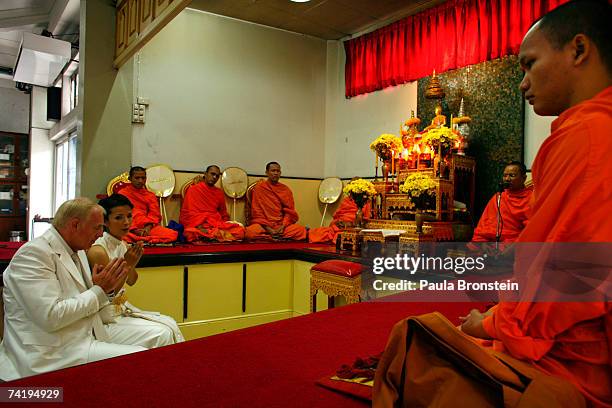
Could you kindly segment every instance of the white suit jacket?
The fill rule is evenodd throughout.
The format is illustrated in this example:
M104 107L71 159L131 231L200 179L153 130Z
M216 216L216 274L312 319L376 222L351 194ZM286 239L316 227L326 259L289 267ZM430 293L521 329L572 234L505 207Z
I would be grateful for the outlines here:
M52 226L46 233L21 247L12 259L3 275L4 287L3 291L5 314L4 338L0 348L0 379L9 380L80 364L87 363L90 346L95 339L93 331L95 325L97 340L106 341L108 336L103 326L99 310L110 302L101 287L92 285L90 269L84 251L78 252L84 273L79 270L72 259L67 245L58 232Z

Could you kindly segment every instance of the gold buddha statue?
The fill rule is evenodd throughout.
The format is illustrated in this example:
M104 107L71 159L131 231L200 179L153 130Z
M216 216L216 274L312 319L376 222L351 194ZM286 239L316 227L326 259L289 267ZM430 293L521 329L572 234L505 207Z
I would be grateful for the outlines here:
M446 123L446 118L447 117L442 114L442 109L441 105L437 105L435 108L435 116L432 120L430 125L425 128L424 131L427 131L431 129L440 127L445 125Z

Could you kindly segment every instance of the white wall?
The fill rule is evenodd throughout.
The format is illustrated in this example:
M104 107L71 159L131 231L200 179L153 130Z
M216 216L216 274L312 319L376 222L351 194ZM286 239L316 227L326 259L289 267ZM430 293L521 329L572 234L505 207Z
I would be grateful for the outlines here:
M348 99L345 98L344 66L345 62L345 54L342 42L330 41L328 45L328 72L327 87L325 176L336 175L340 177L365 176L374 176L375 155L369 148L369 144L382 133L390 133L399 136L400 125L409 118L412 110L416 113L417 99L417 83L413 82Z
M542 143L549 136L551 123L557 116L539 116L534 112L533 108L530 104L526 103L525 112L525 164L530 170L538 150Z
M82 1L80 6L79 73L79 114L76 119L77 129L77 170L76 195L94 199L97 194L105 192L108 181L128 168L132 158L131 145L132 134L131 107L133 99L133 72L131 59L118 71L112 65L115 49L115 7L111 1L105 0ZM166 77L162 75L160 82Z
M201 170L206 164L215 163L223 167L234 165L241 167L251 174L264 174L266 161L280 161L285 176L323 177L325 117L326 43L322 40L187 9L180 14L143 48L137 57L134 78L136 96L149 98L145 125L133 125L133 164L144 165L165 163L176 169Z
M32 225L32 220L35 215L40 215L44 217L52 217L53 181L53 161L54 149L53 144L49 139L49 130L56 122L46 120L47 108L47 99L46 88L34 86L31 95L31 119L32 127L30 133L31 137L30 150L29 188L28 203L29 210L27 223L28 227L30 238L41 235L48 228L48 224L36 223L34 232L29 229Z
M29 129L30 96L16 89L15 84L12 80L4 79L0 78L0 131L28 134Z
M43 223L36 223L33 231L29 231L32 224L32 218L36 215L40 215L45 218L52 217L53 177L53 161L54 145L49 139L48 131L43 129L33 128L31 132L30 155L30 169L29 190L28 201L29 199L28 227L30 238L39 236L48 228L49 224Z

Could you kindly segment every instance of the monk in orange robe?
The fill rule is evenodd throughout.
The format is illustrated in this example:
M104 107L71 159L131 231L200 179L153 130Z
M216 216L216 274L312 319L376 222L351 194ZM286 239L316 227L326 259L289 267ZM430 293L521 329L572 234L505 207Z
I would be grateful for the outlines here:
M521 45L519 59L525 75L519 87L538 115L559 117L551 125L551 134L542 144L532 167L535 189L530 220L516 242L515 277L521 292L509 301L500 293L500 304L485 313L473 310L464 319L460 330L476 339L491 341L494 349L528 363L542 372L568 381L581 391L590 407L612 407L612 304L610 300L610 260L608 251L598 280L585 280L584 276L571 275L571 271L589 269L588 265L598 264L581 252L593 253L593 243L612 243L612 191L610 183L612 164L609 155L612 150L612 54L609 42L612 7L608 2L586 1L570 1L544 16L530 28ZM583 289L586 282L593 288L605 288L602 292L591 291L588 299L581 301L554 301L554 297L542 298L541 293L554 294L549 289L563 281L563 289ZM375 380L375 392L384 400L394 392L381 381L377 390ZM548 252L551 245L557 248L573 242L574 251ZM537 399L540 394L535 390L530 399L545 407L547 401ZM564 292L558 291L556 295L559 299L572 300ZM571 262L566 265L553 262L564 256ZM379 372L377 378L385 378L385 372ZM527 257L522 256L522 252L533 252ZM396 347L407 350L405 344Z
M335 242L337 237L342 229L348 228L352 227L355 221L355 216L358 208L353 199L349 195L343 199L333 216L333 220L328 227L322 227L311 229L309 232L309 242L314 243L320 243ZM369 200L362 209L364 221L370 219L371 207Z
M519 56L525 75L520 87L538 115L559 116L551 125L551 134L541 146L532 168L536 188L531 218L516 244L535 242L575 242L581 249L591 242L612 243L612 191L610 187L612 139L612 65L609 38L612 16L610 4L590 2L570 2L549 13L533 26L524 38ZM567 379L581 391L591 406L612 406L612 306L608 293L603 298L580 302L502 302L488 313L482 314L474 309L463 324L463 331L476 337L493 339L494 348L531 363L546 373ZM527 294L545 287L541 264L533 261L536 257L530 256L525 265L517 254L515 276ZM572 21L571 35L566 38L556 36L565 31L566 21ZM575 278L568 284L578 286L582 283ZM598 50L605 46L609 52L605 55Z
M294 240L305 240L308 232L304 226L297 224L299 216L295 209L293 195L289 187L279 182L281 174L281 166L276 162L271 162L266 165L266 174L268 178L266 181L261 181L252 189L251 214L250 224L246 229L246 238L251 240L256 239L263 239L278 238Z
M133 211L133 219L130 231L123 239L129 242L143 241L151 243L168 243L176 241L178 236L178 232L160 225L161 215L158 202L158 198L151 192L146 189L146 170L138 165L130 169L129 179L131 183L118 192L128 198L134 206Z
M533 191L531 187L525 188L526 172L526 168L523 163L517 162L511 162L505 167L503 175L503 184L504 190L501 194L499 210L501 215L499 224L500 238L499 242L514 242L527 224L529 209ZM496 242L498 224L497 220L498 216L498 209L497 200L500 193L496 193L489 201L484 211L474 232L472 242Z
M192 242L203 239L214 240L222 242L234 241L243 239L245 229L240 224L230 222L223 191L215 186L221 174L220 167L211 164L205 171L203 181L191 186L186 192L181 209L180 222L185 227L184 234L188 242Z

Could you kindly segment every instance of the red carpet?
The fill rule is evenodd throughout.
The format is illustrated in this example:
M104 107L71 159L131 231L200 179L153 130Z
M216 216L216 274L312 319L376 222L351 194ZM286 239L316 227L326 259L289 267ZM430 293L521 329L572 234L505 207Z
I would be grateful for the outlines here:
M214 407L366 407L365 402L316 386L315 381L333 372L344 363L350 363L358 356L372 355L383 350L389 333L394 323L407 316L439 310L457 324L457 317L482 304L468 303L457 304L449 303L362 303L201 339L163 348L72 368L12 382L10 386L64 386L64 407Z

